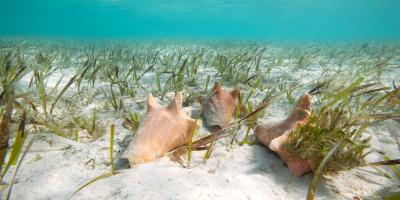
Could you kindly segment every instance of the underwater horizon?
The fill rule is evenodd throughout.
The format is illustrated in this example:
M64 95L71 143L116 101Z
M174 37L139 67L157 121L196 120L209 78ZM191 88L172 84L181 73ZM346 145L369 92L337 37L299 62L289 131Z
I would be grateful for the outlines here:
M7 0L0 3L0 16L3 22L0 32L0 37L31 37L54 38L91 39L120 39L153 40L167 39L174 40L213 40L264 41L327 41L331 42L374 41L398 41L400 37L400 1L392 0L362 0L346 1L342 0L334 1L313 0L297 1L292 0L252 1L225 0L215 1L211 0L195 1L174 0L170 1L148 1L140 0L136 1L120 0L90 0L86 1L72 0L57 0L53 1L41 0L36 1L16 0Z

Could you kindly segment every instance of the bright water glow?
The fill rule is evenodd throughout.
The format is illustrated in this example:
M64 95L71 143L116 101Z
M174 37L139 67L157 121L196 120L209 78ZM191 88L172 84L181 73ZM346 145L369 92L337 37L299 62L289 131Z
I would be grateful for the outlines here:
M0 5L0 12L1 22L0 35L13 36L43 36L93 38L101 38L162 39L231 39L242 40L327 41L345 41L396 40L400 39L400 0L394 0L234 0L1 0Z

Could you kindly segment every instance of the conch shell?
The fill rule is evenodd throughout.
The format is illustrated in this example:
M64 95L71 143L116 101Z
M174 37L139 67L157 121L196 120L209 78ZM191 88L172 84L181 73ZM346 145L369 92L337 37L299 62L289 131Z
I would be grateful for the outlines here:
M148 95L147 102L147 114L145 118L127 149L124 156L129 160L130 167L136 164L148 162L153 160L176 148L184 145L188 143L191 134L193 130L200 126L200 122L193 119L186 115L182 109L182 93L178 93L168 106L162 106L157 103L151 94Z
M211 97L207 98L200 96L198 97L198 101L202 104L203 108L203 117L207 126L210 127L224 128L224 127L228 126L232 119L238 104L238 98L240 94L239 89L235 89L231 91L227 91L222 89L220 83L216 82L213 88L214 93Z
M292 130L296 129L298 127L307 123L312 111L311 104L311 97L309 94L305 94L300 98L287 119L280 123L270 128L268 128L262 125L257 125L255 132L256 137L260 143L272 150L276 152L287 165L290 171L296 176L302 176L312 171L313 166L311 161L302 158L288 151L284 146L287 141L288 137Z

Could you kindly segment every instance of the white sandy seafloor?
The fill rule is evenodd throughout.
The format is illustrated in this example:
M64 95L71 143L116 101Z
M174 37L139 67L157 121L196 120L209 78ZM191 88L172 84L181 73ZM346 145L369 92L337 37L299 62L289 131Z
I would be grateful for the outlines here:
M112 123L116 124L114 148L114 155L120 155L129 140L130 131L122 127L122 115L109 107L109 111L99 111L98 115L102 118L106 130L104 135L95 141L86 143L77 142L48 133L41 133L24 159L16 177L16 181L13 188L11 198L24 200L35 199L89 199L283 199L305 199L312 174L301 177L293 177L278 156L272 152L259 145L225 146L226 141L221 139L207 163L203 161L204 151L194 152L193 159L189 168L183 168L180 164L170 161L169 157L164 157L150 163L138 165L129 169L121 170L119 174L98 181L88 186L72 197L73 192L81 186L97 176L110 171L109 156L109 128ZM316 196L317 199L351 199L355 197L368 197L385 188L400 184L393 178L386 178L371 167L362 167L330 176L320 182ZM378 127L369 128L366 134L371 136L372 148L378 150L391 158L396 158L400 156L398 144L400 124L391 120L386 120ZM281 98L266 109L265 114L259 121L264 121L271 124L285 118L291 107L285 98ZM143 93L137 98L125 98L125 107L140 113L145 113L144 99L147 94ZM289 73L292 78L306 83L320 74L319 68L315 67L313 71L303 70ZM63 73L57 72L51 77L47 84L47 88L52 88L59 77L64 76L63 81L58 89L65 85L74 73L75 68L63 69ZM100 105L104 98L100 95L94 98L93 102L81 107L83 113L91 114L91 108ZM371 161L383 160L383 155L375 152L367 158ZM27 74L20 82L20 87L27 87L31 74ZM16 167L12 167L4 180L8 183ZM387 167L378 168L392 177L394 173ZM151 74L142 81L149 84L152 80ZM104 84L98 80L94 88L101 88ZM209 134L205 129L201 129L201 135ZM297 98L303 91L298 91L294 94ZM388 73L387 77L397 77L392 73ZM75 84L68 90L77 90ZM240 141L245 131L244 129L238 139ZM284 66L276 70L285 70ZM67 92L66 97L71 93ZM59 103L59 107L64 104Z

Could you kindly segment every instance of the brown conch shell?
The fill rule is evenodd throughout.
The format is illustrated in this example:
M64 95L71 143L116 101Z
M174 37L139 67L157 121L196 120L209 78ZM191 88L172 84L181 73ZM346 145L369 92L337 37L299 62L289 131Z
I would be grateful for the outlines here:
M157 103L151 94L148 95L147 102L147 114L145 118L133 139L129 145L126 152L125 157L129 160L129 164L131 165L148 162L153 160L176 148L184 145L188 143L191 134L194 129L200 126L200 123L187 116L182 109L182 93L178 93L168 106L162 106Z
M260 143L272 150L276 152L287 165L290 171L296 176L302 176L312 171L312 161L301 158L285 149L284 145L286 142L291 131L304 124L307 123L312 111L311 104L311 97L309 94L305 94L300 98L287 119L280 123L270 128L268 128L262 125L257 125L255 132L256 137Z
M203 112L202 112L205 122L208 127L214 127L223 128L229 125L232 119L238 104L238 98L240 94L239 89L235 89L230 91L223 90L218 82L216 82L213 88L214 94L210 97L206 99L200 95L198 98L199 102L202 104L203 108Z

